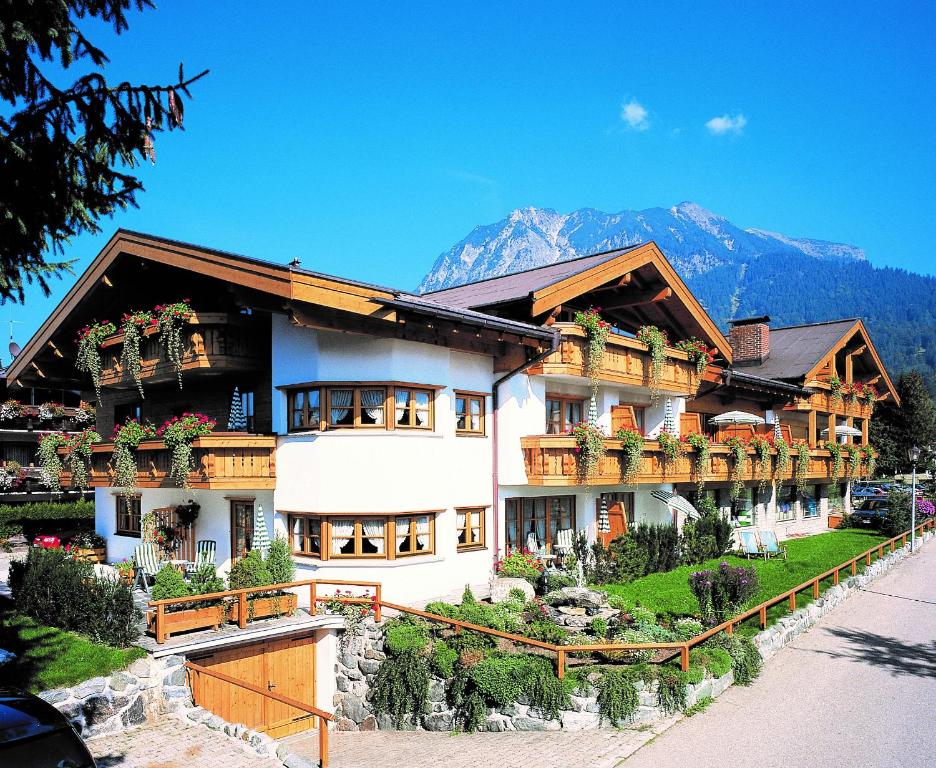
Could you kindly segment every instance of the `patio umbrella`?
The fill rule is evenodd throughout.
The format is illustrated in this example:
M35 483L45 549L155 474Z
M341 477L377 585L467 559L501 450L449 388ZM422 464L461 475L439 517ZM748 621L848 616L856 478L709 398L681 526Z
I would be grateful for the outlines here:
M676 426L671 397L667 397L665 408L663 430L671 434L676 434Z
M731 411L711 418L709 423L719 425L758 425L766 423L764 419L753 414L741 411Z
M254 509L253 539L251 549L259 551L261 555L265 556L270 544L269 538L262 505L257 504Z
M675 493L659 490L651 491L651 496L665 503L669 508L681 511L686 515L687 519L696 519L701 517L701 513L685 498Z
M598 415L596 399L593 394L589 401L587 419L589 426L597 426L598 419Z
M597 526L597 532L600 534L607 534L611 533L610 521L608 513L607 498L603 493L600 498L599 514Z
M835 427L835 434L837 437L844 436L859 437L863 434L861 430L845 425L839 425ZM823 430L819 433L823 436L828 436L829 429L827 428Z
M247 426L245 414L244 414L241 395L238 387L235 387L231 401L229 417L227 427L227 431L245 431Z
M783 436L781 428L780 421L779 417L775 416L773 424L774 426L774 440L781 440Z

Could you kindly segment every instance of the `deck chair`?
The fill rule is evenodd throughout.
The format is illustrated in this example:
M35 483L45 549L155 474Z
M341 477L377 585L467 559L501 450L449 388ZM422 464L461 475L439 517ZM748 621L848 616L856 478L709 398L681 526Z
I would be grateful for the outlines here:
M759 533L763 554L768 558L772 556L779 556L786 560L787 558L787 549L780 546L776 534L774 530L762 530Z
M544 548L540 547L535 533L531 532L527 535L526 548L531 554L538 555L543 554Z
M148 593L150 592L149 583L149 579L154 579L159 570L159 562L155 545L150 542L138 545L135 549L134 554L134 559L136 566L136 572L133 586L136 587L137 583L141 583L143 589Z
M763 557L766 561L767 555L759 545L755 531L751 530L740 530L739 534L741 545L741 553L749 559L752 555L756 557Z
M573 529L558 530L553 546L554 553L560 558L564 558L568 553L572 551L574 534Z
M193 569L197 570L206 565L215 565L216 550L217 546L216 541L212 540L199 540L196 544L196 556Z

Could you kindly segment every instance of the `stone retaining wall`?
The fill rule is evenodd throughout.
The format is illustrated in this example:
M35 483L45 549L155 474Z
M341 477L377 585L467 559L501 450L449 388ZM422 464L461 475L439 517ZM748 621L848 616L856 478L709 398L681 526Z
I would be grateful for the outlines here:
M380 662L386 658L381 629L369 618L351 635L346 637L336 665L337 692L334 698L336 725L339 730L356 730L397 729L388 715L378 715L372 707L372 689ZM909 548L901 548L877 561L858 576L849 578L830 588L815 602L782 618L774 625L755 636L754 641L765 661L865 585L884 574L909 555ZM483 729L489 731L538 731L595 729L612 725L602 721L598 713L597 696L594 690L590 696L572 695L573 709L561 711L558 720L548 720L536 709L521 701L502 708L489 710ZM454 711L446 702L445 681L432 677L429 693L430 711L421 724L414 724L410 715L406 716L401 728L407 730L451 731L454 726ZM667 716L658 705L655 682L645 687L638 682L640 705L632 720L618 724L623 725L660 719ZM707 697L717 697L734 682L730 672L720 679L707 678L698 684L688 686L687 707ZM928 532L918 544L928 542L935 534Z

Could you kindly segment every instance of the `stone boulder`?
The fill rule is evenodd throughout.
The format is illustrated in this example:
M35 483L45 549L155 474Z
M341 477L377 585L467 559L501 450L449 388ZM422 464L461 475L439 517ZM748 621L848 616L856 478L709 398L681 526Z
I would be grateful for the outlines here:
M534 598L535 594L534 587L525 579L508 577L493 578L490 584L490 599L492 603L499 603L508 600L511 590L516 589L522 590L527 601Z
M608 605L608 597L604 592L593 590L583 587L565 587L558 590L549 592L545 599L551 606L568 606L582 608L591 613L595 613Z

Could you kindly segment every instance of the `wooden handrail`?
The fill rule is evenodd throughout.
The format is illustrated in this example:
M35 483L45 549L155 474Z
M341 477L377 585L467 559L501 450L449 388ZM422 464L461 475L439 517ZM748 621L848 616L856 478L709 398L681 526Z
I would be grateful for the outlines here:
M320 768L328 768L328 733L327 722L334 720L334 715L309 704L297 700L262 688L253 684L210 669L194 663L190 661L186 661L184 666L193 672L210 676L232 685L240 687L265 697L316 716L320 718L318 725L319 737Z
M380 582L362 582L343 580L331 580L309 579L268 585L257 587L246 588L175 598L166 598L161 600L149 601L148 606L153 607L160 605L173 605L188 602L197 602L238 596L243 593L279 591L292 588L307 586L314 584L353 586L368 588L380 588Z

